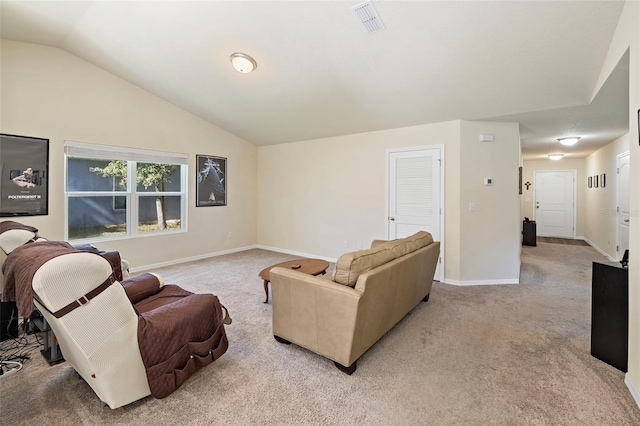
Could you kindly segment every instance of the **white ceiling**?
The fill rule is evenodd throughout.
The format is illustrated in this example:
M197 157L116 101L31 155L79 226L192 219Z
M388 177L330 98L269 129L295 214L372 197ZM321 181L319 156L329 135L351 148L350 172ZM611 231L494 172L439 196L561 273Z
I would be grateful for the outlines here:
M259 146L460 119L469 120L502 118L521 121L524 156L547 153L549 142L568 133L587 131L604 135L592 146L601 146L628 131L628 113L607 103L620 100L618 94L599 97L588 107L622 8L622 1L456 1L438 2L378 1L374 3L387 30L371 34L365 32L349 9L359 1L260 1L256 2L234 1L81 1L1 1L0 30L3 38L59 47L129 81ZM255 57L259 68L251 74L239 74L230 67L229 54L240 51ZM628 64L626 81L607 82L608 89L628 92Z

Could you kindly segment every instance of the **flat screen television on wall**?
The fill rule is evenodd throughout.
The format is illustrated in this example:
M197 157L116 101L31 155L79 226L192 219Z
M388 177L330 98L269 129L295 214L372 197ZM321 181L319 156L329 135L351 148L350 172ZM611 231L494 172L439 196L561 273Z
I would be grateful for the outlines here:
M49 139L6 134L0 134L0 217L48 215Z

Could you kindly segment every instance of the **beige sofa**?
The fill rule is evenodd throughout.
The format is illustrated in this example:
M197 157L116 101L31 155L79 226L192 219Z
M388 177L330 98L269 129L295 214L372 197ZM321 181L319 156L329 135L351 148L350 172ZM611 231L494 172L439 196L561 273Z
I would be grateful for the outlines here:
M440 250L440 243L433 241L431 234L421 231L407 238L390 241L374 241L371 249L344 254L338 259L332 278L311 276L294 270L279 267L271 270L273 322L273 335L281 343L294 343L330 359L344 372L351 374L355 371L358 358L385 334L422 300L427 302L431 290Z

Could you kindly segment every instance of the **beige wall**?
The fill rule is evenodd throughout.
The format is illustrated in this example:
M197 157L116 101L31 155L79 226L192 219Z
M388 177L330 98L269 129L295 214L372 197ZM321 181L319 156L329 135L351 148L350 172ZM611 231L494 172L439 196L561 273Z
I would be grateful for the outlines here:
M188 209L188 233L160 235L97 243L99 247L107 250L116 249L136 267L188 258L255 244L256 226L256 169L257 147L127 82L59 49L43 46L3 40L1 46L0 132L50 139L50 161L49 216L23 217L20 221L39 228L41 234L51 239L62 239L64 235L63 143L67 140L184 153L189 154ZM210 154L228 158L228 207L195 207L195 154Z
M640 147L638 143L638 123L637 112L640 107L640 24L640 1L628 0L625 4L600 75L594 95L607 78L625 52L630 49L630 56L629 129L631 134L630 147L631 162L630 191L631 214L630 221L629 302L629 345L628 372L625 380L636 401L640 406Z
M356 250L358 241L366 248L373 239L386 239L386 196L385 191L386 149L443 144L444 148L445 185L444 226L445 282L468 284L480 281L505 282L519 279L519 210L517 190L519 155L519 136L517 123L453 122L442 123L262 147L258 151L258 244L268 247L336 259L344 252ZM480 133L496 133L496 142L482 145L478 140ZM460 205L464 199L466 209L470 200L476 201L479 211L469 216ZM487 175L497 180L494 187L484 187L482 180Z
M616 155L629 151L629 144L630 134L626 134L585 158L579 159L563 159L559 161L554 161L546 159L538 160L525 160L523 165L523 195L521 199L521 216L534 219L533 204L535 187L533 175L535 171L575 170L577 179L576 192L576 237L585 239L604 254L612 259L617 259L616 248L616 222L615 218L616 204ZM587 188L587 177L606 173L606 188ZM532 183L528 191L524 185L527 182Z
M585 199L587 176L585 172L585 159L563 159L556 161L547 159L535 160L525 160L523 163L523 194L521 198L521 212L522 220L527 217L534 221L533 203L535 187L534 184L534 171L554 171L563 170L576 171L576 238L582 238L585 236L584 231L584 223ZM527 182L532 183L528 190L524 184Z
M461 185L460 270L461 283L519 283L520 263L520 212L518 186L520 155L519 123L477 122L461 121ZM494 142L479 142L480 134L494 134ZM492 178L494 183L490 186L484 185L484 178ZM475 203L475 212L471 212L469 208L470 203Z
M585 160L586 176L592 176L605 174L605 187L592 188L586 190L585 231L585 238L594 246L614 261L620 258L616 251L617 231L616 208L616 180L617 176L616 169L616 155L629 151L629 144L630 134L626 134L604 147L588 156Z
M448 266L459 263L459 246L455 240L459 226L459 121L365 133L315 140L261 147L258 151L258 244L266 246L335 259L345 252L356 250L358 241L367 249L373 239L386 239L385 173L386 149L444 144L445 168L445 246L447 262L444 276L455 273ZM342 247L345 240L348 246Z

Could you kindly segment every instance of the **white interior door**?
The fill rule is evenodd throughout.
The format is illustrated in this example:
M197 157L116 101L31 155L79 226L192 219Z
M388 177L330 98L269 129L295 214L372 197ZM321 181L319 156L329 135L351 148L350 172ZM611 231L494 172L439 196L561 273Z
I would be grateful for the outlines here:
M617 182L616 186L617 196L617 247L618 259L621 259L624 253L629 247L629 230L630 208L630 194L629 181L630 159L629 152L628 152L617 157Z
M534 171L534 190L534 215L536 222L537 235L546 237L575 238L575 171Z
M441 148L435 148L388 152L388 186L389 190L388 197L389 202L388 211L388 239L404 238L420 230L424 230L432 234L434 241L442 242L441 217ZM441 262L439 262L435 277L436 280L442 280Z

